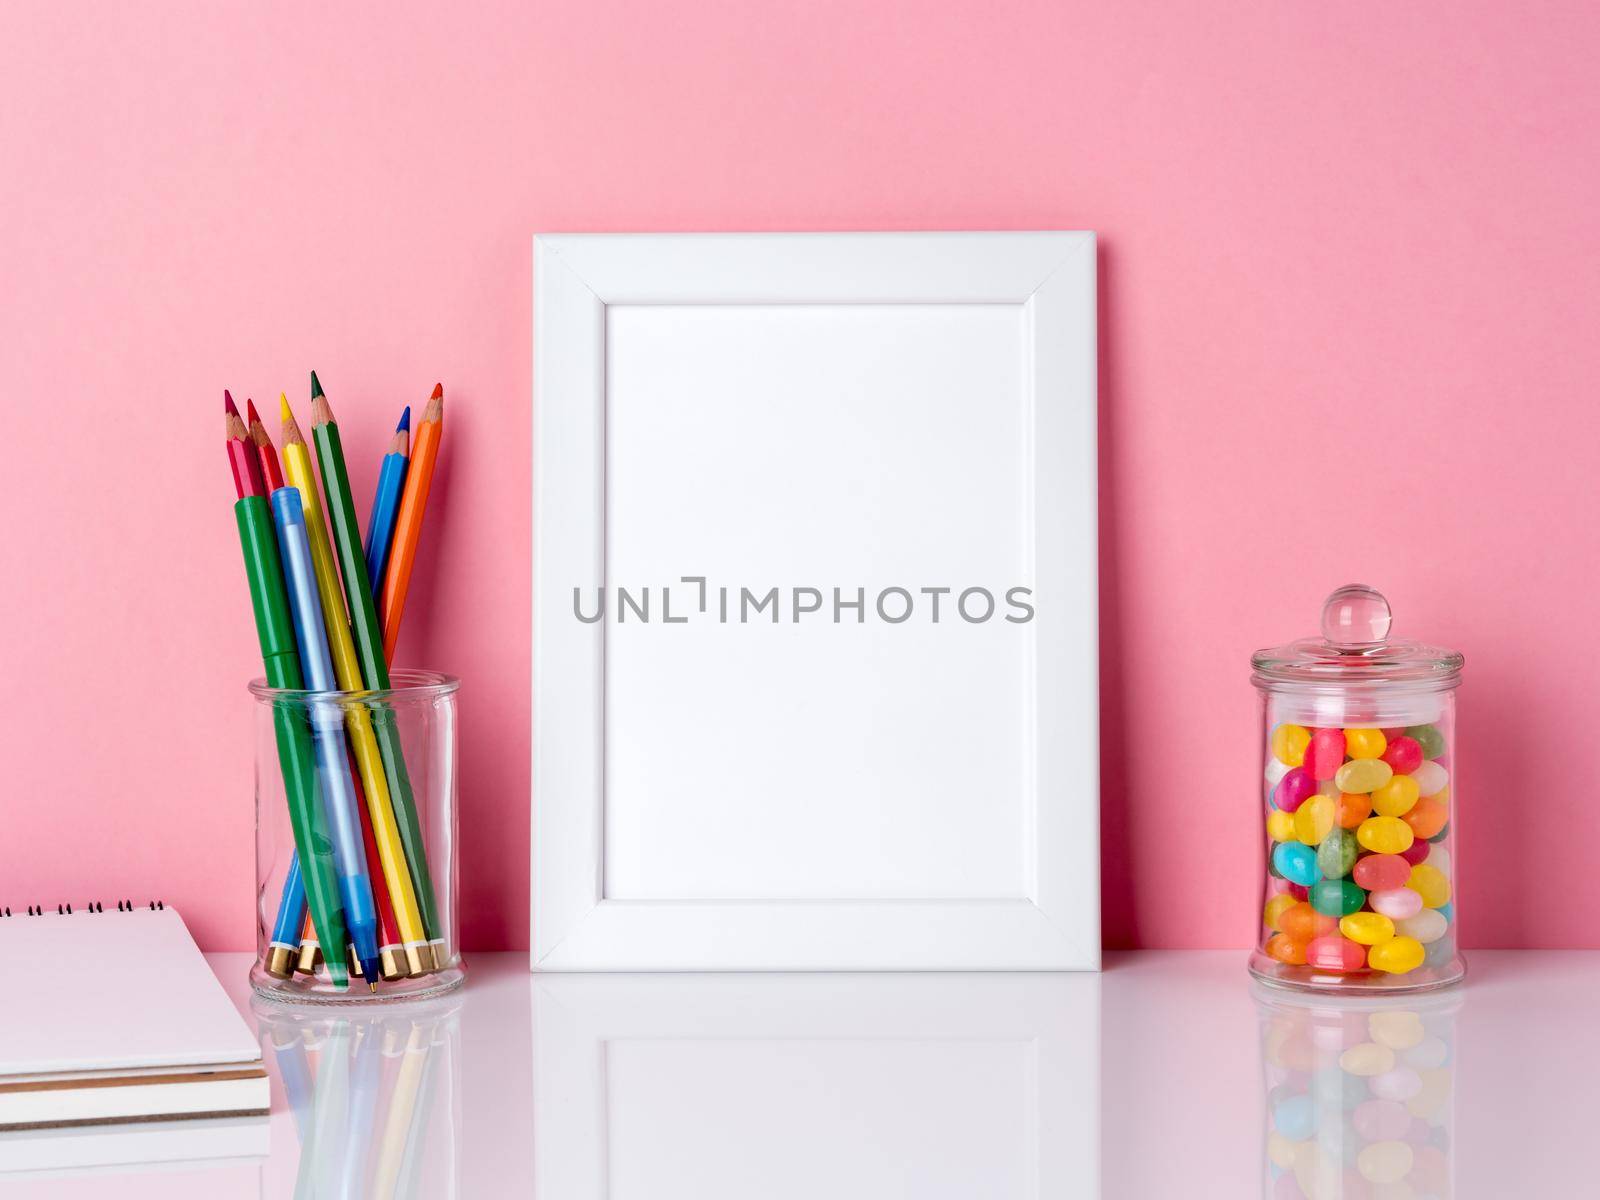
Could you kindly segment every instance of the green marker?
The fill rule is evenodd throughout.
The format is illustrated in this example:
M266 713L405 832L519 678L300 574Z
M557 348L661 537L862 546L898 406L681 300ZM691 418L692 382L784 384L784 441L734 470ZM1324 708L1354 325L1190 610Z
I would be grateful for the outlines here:
M317 782L315 752L307 715L290 705L274 702L275 732L294 836L313 921L332 983L339 989L348 987L347 936L333 858L332 846ZM242 494L234 506L267 683L271 688L301 690L303 681L278 551L276 534L251 446L231 399L227 400L229 447L237 488Z
M366 567L366 562L338 427L314 370L311 374L312 424L325 501L363 676L369 689L388 690L390 683L379 620ZM425 934L432 943L443 938L411 781L407 772L394 713L386 704L373 705L372 722L384 763L402 846L409 864Z

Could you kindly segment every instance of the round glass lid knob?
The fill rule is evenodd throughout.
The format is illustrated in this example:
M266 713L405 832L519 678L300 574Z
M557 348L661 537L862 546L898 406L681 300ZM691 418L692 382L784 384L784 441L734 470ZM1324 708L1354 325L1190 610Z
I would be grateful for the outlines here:
M1385 597L1375 589L1364 585L1347 585L1337 589L1328 596L1323 606L1321 624L1323 636L1330 645L1341 651L1364 651L1383 645L1387 640L1392 624L1391 608Z

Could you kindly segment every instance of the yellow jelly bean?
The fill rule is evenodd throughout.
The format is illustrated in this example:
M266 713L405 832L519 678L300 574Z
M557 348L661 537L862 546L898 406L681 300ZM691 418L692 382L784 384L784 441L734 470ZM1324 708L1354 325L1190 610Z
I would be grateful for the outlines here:
M1430 798L1434 800L1440 805L1447 806L1450 799L1450 789L1448 785Z
M1295 1144L1279 1131L1273 1131L1269 1136L1267 1146L1268 1158L1273 1164L1282 1169L1289 1169L1293 1167L1295 1156Z
M1295 834L1294 818L1291 814L1278 810L1273 810L1268 814L1266 825L1268 835L1274 842L1285 842L1294 838Z
M1385 1184L1398 1182L1409 1174L1414 1164L1414 1153L1412 1147L1404 1141L1392 1140L1373 1143L1362 1149L1357 1158L1357 1168L1362 1177L1372 1183Z
M1372 760L1380 758L1387 748L1387 740L1381 729L1369 728L1345 729L1346 753L1351 759L1362 760Z
M1393 775L1392 766L1380 759L1358 759L1343 764L1336 773L1334 779L1341 792L1354 793L1369 793L1389 782Z
M1385 816L1375 816L1362 821L1356 831L1357 840L1362 847L1377 854L1399 854L1410 848L1415 839L1414 831L1402 819Z
M1368 1017L1368 1029L1371 1040L1397 1051L1409 1050L1426 1039L1426 1031L1418 1013L1402 1010L1374 1012Z
M1429 1121L1449 1101L1452 1091L1452 1072L1447 1068L1419 1071L1422 1082L1422 1089L1405 1103L1412 1115Z
M1422 863L1412 867L1407 886L1421 895L1425 908L1438 909L1449 902L1451 895L1451 886L1449 880L1438 868L1427 863Z
M1297 903L1295 897L1289 894L1280 894L1269 899L1264 908L1264 921L1267 927L1276 930L1280 929L1279 920L1285 911Z
M1368 963L1372 968L1394 974L1406 974L1422 964L1425 954L1422 944L1414 939L1406 936L1396 936L1373 947L1368 953Z
M1398 817L1402 816L1416 805L1420 795L1417 783L1407 775L1393 775L1388 781L1371 792L1374 811L1383 816Z
M1318 794L1306 799L1293 815L1294 834L1302 844L1312 846L1319 845L1337 823L1338 804L1333 798Z
M1346 938L1363 945L1374 946L1393 937L1395 933L1394 924L1390 918L1379 913L1371 912L1357 912L1342 917L1340 921L1340 930Z
M1305 753L1310 741L1310 733L1305 727L1290 724L1276 726L1271 736L1271 747L1274 757L1287 766L1294 767L1302 765Z
M1375 1043L1367 1042L1349 1048L1340 1055L1339 1065L1342 1070L1350 1074L1365 1077L1377 1076L1393 1070L1395 1065L1395 1056L1392 1049Z

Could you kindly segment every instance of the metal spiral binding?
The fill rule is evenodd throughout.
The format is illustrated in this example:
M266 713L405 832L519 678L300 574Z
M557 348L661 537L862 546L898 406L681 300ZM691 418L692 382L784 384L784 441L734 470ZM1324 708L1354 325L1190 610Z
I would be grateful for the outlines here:
M136 906L132 901L124 899L116 901L116 912L135 912L141 907L147 907L149 911L164 911L164 900L152 900L145 906ZM103 901L91 901L75 911L81 913L104 913ZM26 906L26 916L41 916L46 914L48 908L41 904L30 904ZM56 905L56 915L72 915L75 910L71 903L63 903ZM10 918L13 914L10 906L0 905L0 919Z

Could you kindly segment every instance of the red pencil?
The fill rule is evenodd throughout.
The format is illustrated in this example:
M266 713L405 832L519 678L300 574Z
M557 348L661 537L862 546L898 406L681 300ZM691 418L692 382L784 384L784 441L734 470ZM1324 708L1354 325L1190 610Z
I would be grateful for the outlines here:
M247 399L248 435L258 455L265 483L269 491L275 491L286 486L275 447L265 429L253 404L253 400Z
M398 923L385 877L364 793L352 754L347 754L352 786L362 831L365 855L378 917L379 960L385 980L403 977L407 972L404 950L397 937Z
M225 412L226 446L235 485L237 498L242 499L247 496L266 496L266 490L257 451L239 414L229 392L225 390Z

